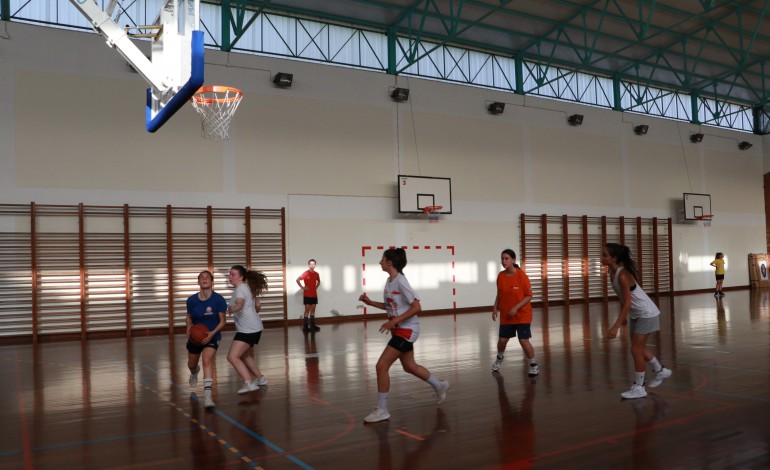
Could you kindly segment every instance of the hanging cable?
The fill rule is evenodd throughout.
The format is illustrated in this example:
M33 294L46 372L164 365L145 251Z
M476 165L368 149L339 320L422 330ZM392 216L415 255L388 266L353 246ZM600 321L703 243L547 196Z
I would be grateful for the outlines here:
M410 115L412 123L414 143L418 169L418 175L422 176L417 138L416 127L414 115L413 104L413 94L412 97L409 101ZM409 78L407 76L407 87L412 88L409 82Z
M690 188L690 192L693 192L693 189L686 158L684 143L682 139L681 129L680 125L677 124L677 129L679 134L682 153L684 163L688 180L689 188Z

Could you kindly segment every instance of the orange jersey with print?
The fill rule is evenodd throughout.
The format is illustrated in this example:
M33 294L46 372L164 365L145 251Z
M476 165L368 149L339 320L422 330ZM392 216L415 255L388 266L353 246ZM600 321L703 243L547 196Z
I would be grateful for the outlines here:
M513 274L509 274L504 271L500 272L497 277L498 305L501 324L531 324L532 320L532 311L531 302L526 304L517 311L515 315L511 316L507 314L527 296L532 296L531 285L528 276L520 269L516 269Z

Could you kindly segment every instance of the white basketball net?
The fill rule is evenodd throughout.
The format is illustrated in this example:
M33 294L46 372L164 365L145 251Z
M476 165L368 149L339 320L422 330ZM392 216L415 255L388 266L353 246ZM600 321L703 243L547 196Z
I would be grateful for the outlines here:
M239 90L234 88L221 86L206 86L199 89L192 97L192 104L195 109L201 116L201 135L205 138L213 140L221 141L229 139L229 126L234 115L244 94Z
M433 224L438 223L439 219L439 215L442 208L443 210L443 206L426 206L423 210L428 216L429 223Z

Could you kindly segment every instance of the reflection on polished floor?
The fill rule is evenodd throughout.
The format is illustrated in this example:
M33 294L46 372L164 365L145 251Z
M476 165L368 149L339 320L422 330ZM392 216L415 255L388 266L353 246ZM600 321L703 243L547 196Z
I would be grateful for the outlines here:
M256 351L257 361L270 381L268 386L243 397L235 394L241 384L225 358L233 333L227 333L217 356L216 410L207 411L202 408L202 380L193 391L188 388L184 338L151 337L0 347L2 437L0 444L0 469L122 468L163 469L194 468L334 469L605 468L770 468L770 296L768 291L732 291L720 301L707 294L662 298L661 332L650 343L674 374L644 399L622 401L619 394L631 384L632 365L627 337L605 342L602 334L617 313L617 302L534 310L533 341L541 367L540 377L529 379L518 343L511 342L500 375L490 372L498 332L488 313L422 317L422 334L415 348L417 361L452 384L446 402L438 408L431 387L394 366L391 372L390 421L364 426L361 421L376 403L375 363L388 338L376 332L382 321L322 325L322 332L304 335L300 328L266 330Z

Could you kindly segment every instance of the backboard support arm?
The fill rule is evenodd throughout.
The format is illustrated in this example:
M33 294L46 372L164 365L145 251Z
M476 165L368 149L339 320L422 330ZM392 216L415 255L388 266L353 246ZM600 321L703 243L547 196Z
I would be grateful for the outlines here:
M138 47L134 45L126 31L122 28L92 0L69 0L73 5L87 18L94 30L104 37L108 46L117 50L144 79L154 87L165 92L171 88L172 84L167 82L159 71Z
M204 33L198 29L200 24L199 11L200 0L165 0L161 8L154 26L137 27L157 30L156 34L148 35L151 39L151 60L132 42L132 36L113 19L112 15L119 0L112 0L105 11L93 0L69 0L87 19L93 28L105 39L108 46L117 50L150 86L147 93L146 128L148 132L154 132L164 124L172 115L182 107L203 84L204 76Z

